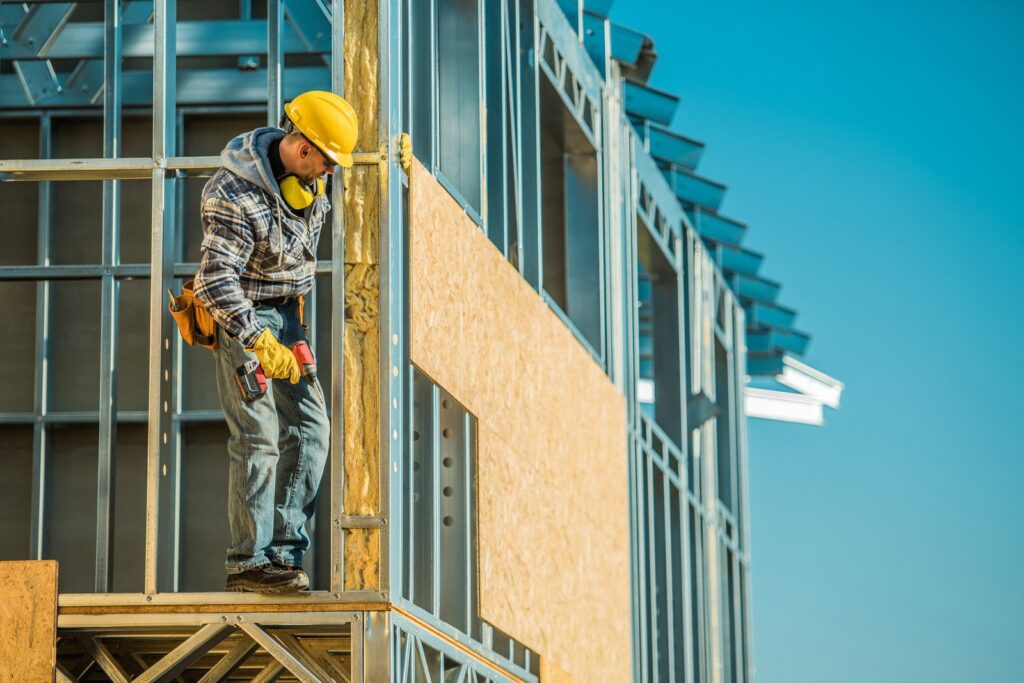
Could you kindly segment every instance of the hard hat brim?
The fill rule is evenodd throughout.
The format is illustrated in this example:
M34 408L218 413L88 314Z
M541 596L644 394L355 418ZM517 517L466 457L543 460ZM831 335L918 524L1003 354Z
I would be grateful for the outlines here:
M331 158L336 164L344 168L351 168L354 164L353 158L352 154L339 153L332 155Z

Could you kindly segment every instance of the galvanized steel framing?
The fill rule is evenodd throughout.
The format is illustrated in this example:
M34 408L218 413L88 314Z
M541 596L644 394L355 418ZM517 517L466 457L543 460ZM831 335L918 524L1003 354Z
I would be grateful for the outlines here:
M243 1L227 42L208 53L235 55L252 67L264 53L266 70L177 74L176 55L196 53L199 38L214 27L176 21L175 0L153 1L152 157L120 158L121 117L141 103L137 74L123 78L119 56L142 56L149 25L123 22L123 13L140 4L105 0L102 32L104 159L51 160L52 96L23 102L0 82L1 116L39 116L39 160L0 162L0 179L39 182L37 266L0 266L0 279L37 281L34 413L1 415L0 422L33 424L31 558L46 558L45 490L50 463L50 426L58 422L98 423L96 594L61 595L62 607L123 606L122 620L61 616L62 637L74 635L101 668L116 670L95 628L195 627L190 645L165 663L168 671L223 637L236 640L213 670L225 671L260 647L293 673L323 666L299 654L292 639L266 640L263 627L349 623L353 642L352 680L405 680L416 667L432 668L428 652L456 661L459 681L536 680L536 654L478 618L472 580L475 543L472 502L473 419L465 410L453 420L442 413L443 388L429 384L427 407L413 408L427 383L407 361L407 181L397 156L398 135L407 130L436 173L437 111L424 121L409 104L415 97L436 97L436 83L417 91L407 43L412 2L381 0L379 11L380 87L380 150L361 150L356 162L378 164L386 181L380 203L381 325L381 517L347 516L343 507L343 411L332 409L330 589L298 600L331 603L389 603L392 610L254 615L232 612L145 618L126 609L134 605L259 605L275 601L255 596L178 593L179 514L184 422L220 419L216 411L182 411L181 344L164 309L165 291L196 267L173 259L181 225L180 178L214 171L217 157L181 157L181 112L230 110L235 104L191 94L183 104L178 92L228 77L238 85L237 102L248 102L252 78L262 78L268 123L277 123L287 81L344 92L341 58L344 2L331 0L330 37L308 41L305 50L331 58L329 67L285 67L284 53L298 49L292 27L308 9L283 0L268 0L267 20L250 19L251 5ZM482 206L466 208L535 290L544 297L540 182L540 78L547 78L595 150L598 166L601 339L597 349L547 296L547 300L627 397L632 544L634 679L640 681L748 681L752 680L746 454L742 399L745 354L743 311L624 111L624 88L604 24L605 62L595 66L582 45L581 21L569 22L554 0L502 0L478 9L480 34L498 35L497 44L481 40L480 93L482 149L480 188ZM100 403L97 412L55 413L50 409L48 331L51 324L52 280L86 278L101 281ZM673 425L659 425L638 401L637 239L642 231L653 240L675 277L678 301L671 333L679 348L665 385L674 388L678 415ZM140 594L110 594L116 425L129 421L148 422L148 455L144 592ZM103 178L102 261L94 265L51 264L52 181ZM149 400L146 412L117 410L118 283L126 277L149 277ZM118 198L123 180L152 179L150 262L120 264ZM368 527L383 533L380 591L345 590L342 540L345 529ZM46 74L50 58L95 56L95 26L83 25L18 58L18 74ZM319 263L318 273L330 275L332 302L343 302L345 230L341 183L334 184L331 235L333 259ZM331 310L331 406L344 404L343 305ZM413 458L430 458L431 507L427 537L416 532ZM718 420L727 420L729 471L733 508L718 501ZM465 583L460 600L442 604L441 597L459 590L454 578L442 586L440 548L452 548ZM89 102L69 96L60 116L96 115ZM68 18L44 2L38 20L62 25ZM413 444L417 423L432 436L426 450ZM440 466L449 451L461 453L457 468ZM430 570L417 577L423 553L430 558ZM436 55L434 23L429 24L430 55ZM466 205L466 200L441 173L440 180ZM445 428L456 436L441 444Z

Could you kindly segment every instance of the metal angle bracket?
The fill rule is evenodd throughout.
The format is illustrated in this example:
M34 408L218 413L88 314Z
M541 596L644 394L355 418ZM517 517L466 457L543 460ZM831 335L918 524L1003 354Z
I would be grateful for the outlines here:
M693 430L700 426L708 420L721 414L721 407L711 400L704 392L689 397L687 404L687 422L689 429Z
M342 515L337 519L336 526L342 529L356 529L381 528L387 525L387 518L381 515Z

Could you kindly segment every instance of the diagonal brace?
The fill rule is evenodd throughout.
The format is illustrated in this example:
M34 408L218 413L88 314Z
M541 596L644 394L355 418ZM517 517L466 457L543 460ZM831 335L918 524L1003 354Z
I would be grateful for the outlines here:
M172 680L194 662L231 633L234 629L234 625L219 623L205 625L180 645L166 655L135 680L138 683L166 683Z
M258 626L247 622L242 622L237 625L255 641L303 683L320 683L315 675L311 672L277 640Z

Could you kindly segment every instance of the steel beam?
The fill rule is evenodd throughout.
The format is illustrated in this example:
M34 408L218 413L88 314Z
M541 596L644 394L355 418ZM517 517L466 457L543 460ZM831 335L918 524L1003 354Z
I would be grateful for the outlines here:
M345 356L344 352L345 334L345 254L346 248L344 190L343 174L338 173L333 184L331 202L333 207L331 223L332 250L330 339L331 343L331 357L330 466L329 483L331 510L330 549L330 591L339 596L344 590L344 552L345 534L340 525L344 509L344 407L345 403L344 380ZM344 0L332 0L332 33L331 90L341 96L345 95L344 68Z
M244 611L200 612L189 610L170 612L141 612L137 610L126 609L124 613L72 614L59 614L57 627L63 631L82 630L90 632L119 630L131 632L140 629L179 629L194 626L253 623L269 626L284 626L337 627L358 622L362 613L351 611L302 611L292 612ZM212 602L206 602L197 594L191 606L216 604ZM299 604L298 600L283 604ZM206 596L220 596L221 594L211 593ZM229 606L238 608L240 602Z
M47 424L36 420L33 430L32 506L30 516L30 557L39 561L47 554L46 544L47 536L47 482L49 477L50 455L50 435ZM49 408L50 332L52 283L45 281L36 284L35 320L34 415L45 416ZM51 235L52 223L51 219L52 195L50 183L42 182L38 189L37 226L37 262L44 268L50 265L52 239ZM44 159L50 157L52 149L51 117L47 113L39 119L39 156Z
M235 627L230 624L220 623L206 624L194 634L135 679L135 683L168 683L173 680L193 663L197 659L203 656L206 652L232 633Z
M155 170L164 169L172 177L190 176L199 177L211 175L221 167L220 156L190 157L167 156L162 158L70 159L0 160L0 181L20 181L79 180L84 181L114 179L131 180L150 180ZM378 165L386 158L377 152L354 152L353 163L359 165Z
M359 668L353 665L353 681L388 681L395 680L391 667L392 661L392 621L390 612L365 612L362 628L362 653L358 662ZM354 631L359 625L353 625Z
M187 105L248 104L266 101L267 76L263 69L240 71L236 68L197 68L181 70L177 85L180 93L179 102ZM17 74L0 75L0 108L34 108L44 106L50 108L76 108L92 106L98 94L89 88L71 87L75 82L53 94L56 84L46 86L46 93L35 97L27 94ZM304 91L314 89L323 90L329 88L330 76L327 68L320 66L295 66L287 69L286 97L293 97ZM153 73L145 70L130 70L123 73L123 101L126 106L148 105L151 101L151 92L154 84ZM22 66L37 64L45 68L48 62L23 62ZM41 76L35 76L33 82L42 81Z
M520 223L522 230L520 236L523 246L521 250L520 271L529 284L538 292L543 291L543 241L541 224L540 155L540 133L538 47L537 35L539 28L533 0L524 0L521 42L518 47L520 76L519 87L519 98L521 117L521 191L522 211Z
M105 271L101 286L100 354L99 363L99 407L95 589L101 593L109 591L113 580L113 543L115 500L117 421L117 356L118 352L119 282L108 270L119 262L120 242L120 181L106 179L103 183L103 204L101 260ZM104 153L105 158L120 157L121 137L121 31L120 0L104 0Z
M378 406L381 424L381 444L378 469L380 512L393 520L392 478L395 467L401 467L403 434L407 426L405 419L405 369L408 363L406 351L406 279L404 201L403 173L397 148L403 128L401 113L403 70L401 46L402 29L400 0L388 0L378 4L378 31L380 87L379 94L378 141L387 158L379 171L382 176L378 183L382 194L379 213L380 287L380 321L379 348L381 393ZM379 587L385 600L396 586L392 582L392 561L401 557L399 539L391 539L396 532L386 525L380 532L380 556ZM401 498L399 484L394 498Z
M308 651L304 647L300 642L293 634L285 632L279 632L275 636L278 641L308 670L313 673L317 681L333 681L334 679Z
M295 656L291 653L279 642L255 624L243 622L237 626L248 635L281 664L302 683L319 683L318 679L315 674L311 671Z
M257 649L258 645L251 638L244 637L212 667L211 667L197 683L217 683L228 678L237 668L245 660Z
M60 662L55 663L54 678L57 683L77 683L77 678L72 675Z
M158 591L157 561L161 534L158 507L162 497L162 469L169 455L170 414L162 406L172 398L170 371L173 359L171 351L171 318L164 313L164 297L172 282L173 262L173 213L174 181L168 178L165 167L159 166L152 170L153 181L150 298L148 437L145 591L149 595ZM173 155L175 147L175 83L176 69L174 49L176 10L176 0L155 0L154 24L155 30L153 97L153 159L159 161Z
M282 113L284 58L281 33L284 17L284 0L267 0L267 50L266 54L267 64L267 126L277 126Z
M257 676L253 678L252 683L271 683L276 680L284 669L283 665L279 661L273 660L264 667Z
M87 634L81 634L78 639L82 646L96 662L106 675L115 683L127 683L132 677L115 658L107 647L99 640Z
M184 21L177 24L176 52L180 57L229 56L265 53L267 46L267 21L259 19ZM104 24L97 22L71 22L58 32L43 50L34 50L26 44L12 42L0 48L0 59L26 61L30 60L71 59L85 60L102 59ZM124 30L124 57L129 58L153 58L153 25L149 23L125 23ZM280 37L283 54L318 54L326 50L327 45L307 47L293 31L284 31Z

